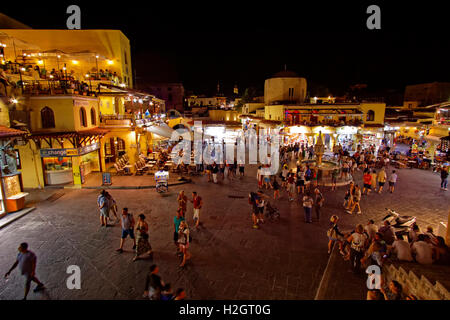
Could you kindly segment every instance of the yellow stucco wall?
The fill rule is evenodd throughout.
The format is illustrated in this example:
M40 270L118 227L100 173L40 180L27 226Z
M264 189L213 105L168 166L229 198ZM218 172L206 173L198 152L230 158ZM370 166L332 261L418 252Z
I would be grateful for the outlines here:
M264 117L266 120L278 120L283 121L284 119L284 106L282 105L275 105L271 106L265 106L265 110Z
M386 106L385 103L361 103L359 109L364 113L363 118L363 122L369 124L384 124L385 110ZM367 121L367 114L369 110L373 110L375 114L374 121Z
M30 111L31 127L32 131L47 131L51 132L64 131L74 131L91 129L99 126L99 116L98 99L89 97L59 96L44 96L42 97L32 97L27 99L27 106ZM46 106L52 109L54 113L55 123L55 128L49 129L42 129L41 110ZM81 126L80 108L85 108L86 114L87 126L85 127ZM93 124L91 114L91 109L95 110L95 124Z
M209 118L214 121L239 121L238 115L239 117L239 115L237 111L227 110L209 110Z
M107 115L124 114L125 112L124 102L124 98L122 97L117 98L113 96L100 96L99 99L99 105L100 111L102 115Z
M19 170L22 174L23 188L42 188L44 185L42 164L39 151L33 141L29 141L26 146L15 146L15 148L19 150L19 152L21 163L21 169Z
M9 110L7 105L5 104L4 104L3 100L0 99L0 125L4 126L9 127L10 123L9 118Z

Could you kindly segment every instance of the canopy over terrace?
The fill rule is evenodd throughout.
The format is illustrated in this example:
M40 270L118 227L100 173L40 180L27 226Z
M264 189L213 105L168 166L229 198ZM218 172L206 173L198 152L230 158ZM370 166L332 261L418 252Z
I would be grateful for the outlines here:
M87 130L67 132L36 132L32 133L30 137L36 144L41 149L41 142L45 141L50 148L57 147L64 148L64 139L66 139L72 144L74 148L79 148L86 144L90 144L97 139L101 138L110 131L106 129L97 128Z
M170 139L174 130L164 123L160 123L162 124L156 125L154 124L147 127L146 126L146 131L153 133L164 138Z

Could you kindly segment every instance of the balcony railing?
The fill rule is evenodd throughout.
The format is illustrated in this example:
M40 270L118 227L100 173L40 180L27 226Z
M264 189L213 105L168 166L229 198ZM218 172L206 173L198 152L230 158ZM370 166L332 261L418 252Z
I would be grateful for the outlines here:
M125 114L121 115L101 115L100 120L100 126L103 127L131 127L135 125L135 119L134 115L130 114Z
M23 93L27 95L54 95L61 94L65 95L69 94L84 95L86 96L95 94L95 89L90 86L85 82L81 82L70 80L44 81L42 80L36 80L32 81L23 81Z
M286 119L284 122L289 125L294 125L315 126L330 126L334 127L345 126L359 126L363 124L363 121L358 119L352 120L342 121L332 120L316 121L304 120L298 121Z

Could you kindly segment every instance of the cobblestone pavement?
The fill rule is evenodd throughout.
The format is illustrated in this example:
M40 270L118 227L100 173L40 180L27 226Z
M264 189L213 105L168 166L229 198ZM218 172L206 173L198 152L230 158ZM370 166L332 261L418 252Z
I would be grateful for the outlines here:
M378 223L383 216L385 207L391 207L403 214L418 215L420 225L436 225L440 221L446 221L449 207L449 194L439 189L439 176L425 171L404 169L399 171L398 189L392 194L363 196L362 204L363 216L349 216L342 210L343 188L335 192L325 190L326 203L321 221L308 224L303 223L303 210L297 202L288 203L286 194L275 204L280 210L282 218L278 223L266 222L259 231L251 228L250 210L247 200L248 192L256 189L255 168L248 168L245 179L220 182L216 185L206 182L206 177L195 178L194 183L170 188L170 194L159 195L153 189L137 190L109 190L117 202L120 210L126 205L135 216L140 213L146 214L150 227L150 241L155 251L153 260L131 261L133 257L130 239L125 244L125 252L121 254L115 252L120 240L120 225L104 229L100 227L96 202L98 190L64 190L64 195L56 200L39 202L36 210L1 230L0 237L2 248L0 258L0 270L2 276L14 262L19 242L27 241L38 257L37 277L46 284L47 290L37 294L31 292L28 299L140 299L147 270L152 263L159 264L161 277L174 288L185 287L189 299L313 299L315 295L328 259L326 231L330 215L337 214L341 217L341 228L346 229L372 218ZM183 270L178 267L179 263L172 240L172 221L177 207L176 193L183 188L190 198L192 191L196 191L203 197L205 204L201 215L202 227L197 231L192 231L193 241L191 245L192 259ZM2 277L0 288L0 299L21 299L24 281L16 269L7 283ZM81 268L82 290L69 290L66 286L66 270L69 265L77 265ZM192 207L188 204L187 222L192 224ZM360 181L362 176L358 173L355 180Z

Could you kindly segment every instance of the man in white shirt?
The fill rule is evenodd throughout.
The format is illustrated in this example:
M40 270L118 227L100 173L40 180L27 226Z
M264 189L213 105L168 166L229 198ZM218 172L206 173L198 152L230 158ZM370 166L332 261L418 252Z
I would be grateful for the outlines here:
M433 252L433 248L431 244L427 243L425 240L425 235L421 234L418 237L418 241L414 242L411 248L417 262L421 264L432 264L433 262L432 256Z
M378 231L378 226L373 223L375 222L371 219L365 227L365 231L366 231L369 237L370 244L375 237L375 235Z
M389 251L390 252L392 252L396 254L398 260L403 261L409 261L409 262L413 261L413 258L411 254L411 249L409 243L401 238L401 237L397 236L397 238L393 243Z

